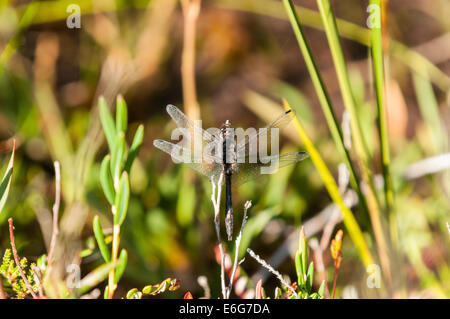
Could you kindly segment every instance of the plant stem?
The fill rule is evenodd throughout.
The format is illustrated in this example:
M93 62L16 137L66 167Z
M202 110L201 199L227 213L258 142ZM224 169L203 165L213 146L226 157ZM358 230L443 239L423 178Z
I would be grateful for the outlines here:
M252 206L251 201L247 201L244 206L244 213L240 231L235 241L235 253L233 266L230 279L229 284L227 291L227 298L230 298L231 291L233 287L235 274L237 269L239 266L243 261L243 258L240 262L239 259L239 252L243 231L245 226L248 218L247 213L248 209Z
M335 293L337 277L338 269L337 264L337 260L335 260L334 263L335 264L334 269L334 278L333 282L332 299L336 298L335 297Z
M293 287L285 280L281 274L281 273L276 270L252 250L249 248L247 248L247 251L251 257L255 259L257 262L271 273L275 275L282 285L284 286L291 291L293 295L297 298L297 293Z
M116 264L117 262L117 257L119 248L120 236L120 225L114 225L113 228L113 235L111 260L112 264ZM115 273L115 268L114 266L109 273L108 284L108 299L112 299L115 291L117 287L117 285L114 281Z
M389 213L393 206L394 193L390 171L390 156L388 132L385 99L385 92L383 48L383 40L381 26L379 28L372 25L371 34L371 55L374 73L373 71L377 103L377 121L381 155L382 161L382 170L384 181L384 186L386 206ZM370 3L381 8L380 0L371 0Z
M34 299L38 298L34 291L33 288L27 278L20 264L20 259L18 255L15 243L14 233L13 232L14 228L13 223L13 219L9 217L8 221L9 225L10 241L13 255L14 259L15 262L21 277L25 284L30 294L32 295L33 299Z
M6 299L6 293L5 293L2 281L2 279L3 281L2 276L0 276L0 299Z
M214 219L215 229L217 237L220 257L221 259L221 285L222 295L225 300L227 297L227 290L225 282L225 255L222 242L220 231L220 204L222 184L224 175L222 171L216 186L216 184L214 181L214 177L211 178L212 190L211 200L213 204L214 210Z
M55 176L55 202L53 206L53 218L52 235L49 247L49 250L47 260L48 268L50 268L53 261L53 256L59 231L58 223L59 223L58 219L60 206L61 188L61 172L60 163L57 161L54 162Z

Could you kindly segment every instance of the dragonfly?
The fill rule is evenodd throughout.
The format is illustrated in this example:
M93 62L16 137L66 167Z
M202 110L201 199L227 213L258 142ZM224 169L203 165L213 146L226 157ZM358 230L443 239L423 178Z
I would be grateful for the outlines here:
M212 182L219 182L221 175L225 180L225 223L228 240L232 240L233 230L232 186L237 187L250 180L265 174L272 173L277 169L299 162L310 156L304 151L281 154L267 155L267 151L258 157L257 146L267 146L263 141L273 141L273 137L277 137L279 130L287 126L295 116L295 112L291 109L286 111L264 128L247 134L241 134L239 139L229 120L224 123L221 128L211 128L204 130L198 122L190 119L176 106L169 104L165 109L180 131L175 134L176 138L183 137L182 141L176 144L160 139L154 140L154 146L172 156L172 160L178 163L183 162L201 174L211 179ZM270 170L272 163L275 163L275 170ZM271 154L275 153L272 148Z

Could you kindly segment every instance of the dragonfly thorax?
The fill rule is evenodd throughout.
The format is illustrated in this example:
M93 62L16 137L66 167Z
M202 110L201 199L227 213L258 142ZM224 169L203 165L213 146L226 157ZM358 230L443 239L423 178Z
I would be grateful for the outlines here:
M231 164L236 163L236 149L235 151L236 145L234 128L231 127L231 122L228 120L226 120L221 129L222 139L222 157L223 163ZM229 168L230 167L226 167L226 169Z

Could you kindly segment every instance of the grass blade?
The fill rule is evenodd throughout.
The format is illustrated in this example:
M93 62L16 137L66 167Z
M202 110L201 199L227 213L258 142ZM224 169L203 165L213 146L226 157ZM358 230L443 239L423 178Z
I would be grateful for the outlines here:
M329 194L333 201L340 209L343 214L343 220L349 234L357 249L362 261L366 267L374 262L364 238L361 230L351 210L346 206L342 197L339 192L337 184L319 153L311 141L297 118L293 118L298 132L303 141L305 147L308 152L322 179ZM284 104L286 110L291 108L285 101Z
M441 121L441 117L439 111L439 106L431 84L427 78L415 73L413 76L413 83L420 111L423 118L429 130L434 150L433 154L446 152L448 140L443 123Z
M388 133L385 101L384 64L382 44L382 35L381 24L380 27L373 26L371 29L371 56L373 67L373 71L377 105L377 121L381 155L382 163L382 172L384 180L384 187L386 206L388 210L393 207L394 193L390 170L390 154ZM371 0L370 4L381 8L380 0Z
M334 63L345 107L350 114L351 120L352 135L354 140L355 149L367 170L367 156L368 152L364 141L362 137L362 131L359 123L357 120L356 106L350 83L348 71L346 64L337 29L336 23L329 0L317 0L317 2L324 26L330 48L331 53Z
M367 146L363 138L361 126L356 111L356 105L350 83L348 70L340 41L335 18L329 0L317 0L317 2L324 26L337 75L338 80L345 106L350 115L350 125L352 133L352 137L360 168L363 181L368 185L367 190L365 193L371 221L374 232L382 268L386 279L391 282L390 266L385 235L381 223L381 215L378 200L375 193L372 179L373 175L368 164L368 153Z
M84 277L80 282L80 287L78 291L81 294L83 294L90 290L94 287L96 286L106 279L110 271L114 269L117 265L114 263L108 263L100 266L96 268L91 272Z
M5 173L2 179L2 181L0 185L0 213L1 213L6 202L8 196L11 183L12 179L12 176L14 165L15 149L16 143L14 139L12 153Z
M350 174L352 187L354 188L357 193L364 208L366 207L364 198L362 194L356 172L348 151L345 147L342 132L334 112L328 92L325 86L310 49L307 41L305 37L297 14L294 6L291 0L283 0L290 21L296 37L310 75L323 112L325 116L327 123L334 141L349 170Z
M27 29L33 22L33 21L40 11L40 2L35 2L31 3L25 4L26 8L21 18L14 35L9 39L6 45L3 45L2 50L0 54L0 76L2 75L6 68L9 62L16 52L20 44L20 38L23 34L23 31Z
M396 60L415 72L423 76L429 75L431 81L439 87L443 92L447 92L450 88L450 77L437 67L424 56L399 42L391 38L389 48L389 52ZM219 7L264 15L279 19L286 19L281 2L270 0L223 0L215 4ZM341 35L346 38L366 46L371 46L370 35L370 30L362 27L354 23L341 19L336 19ZM320 30L324 30L319 13L313 10L297 5L295 7L301 18L304 25Z

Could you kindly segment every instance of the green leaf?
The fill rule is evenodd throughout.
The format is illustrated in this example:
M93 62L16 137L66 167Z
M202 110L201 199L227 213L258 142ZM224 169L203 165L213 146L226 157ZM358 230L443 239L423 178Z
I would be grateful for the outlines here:
M134 161L138 154L140 148L143 142L144 134L144 126L141 124L138 128L134 136L132 144L129 150L127 160L125 166L125 170L129 173L131 169L131 167Z
M100 224L98 215L97 214L94 218L93 223L93 228L95 237L101 254L105 262L110 262L111 258L110 257L110 253L108 249L106 242L105 244L104 234Z
M148 285L143 288L142 291L145 294L153 295L157 295L166 291L166 290L173 291L178 289L179 287L179 281L178 279L166 278L165 280L158 284L152 285Z
M103 191L109 203L112 205L114 204L115 191L114 189L113 180L111 175L110 164L111 157L108 153L104 158L101 164L100 176L100 180Z
M123 171L119 186L119 191L116 193L115 204L116 211L114 217L114 225L121 225L125 219L128 208L128 203L129 201L130 191L128 173Z
M44 254L37 259L36 264L38 268L42 271L46 270L47 266L47 256L48 255Z
M264 288L262 286L261 289L261 298L263 299L267 299L267 296Z
M86 239L85 244L87 248L92 250L95 249L96 245L96 242L94 237L90 236Z
M309 294L311 291L311 289L313 285L314 271L314 266L313 262L311 262L308 269L306 281L306 288Z
M301 253L301 259L302 273L304 277L307 267L308 253L308 249L306 237L304 232L304 228L302 227L300 231L299 248L299 249Z
M126 268L128 259L128 255L126 250L124 249L122 249L118 259L118 264L115 272L114 283L117 284L122 276Z
M126 295L126 299L141 299L142 297L142 292L141 292L136 288L132 288L134 289L129 290Z
M301 256L302 254L301 252L297 252L295 256L295 264L297 277L298 283L301 286L305 285L304 284L304 278L303 274L304 272L302 268Z
M119 181L120 174L122 170L124 162L124 156L126 149L126 145L125 136L123 132L119 132L115 140L114 146L111 157L111 164L110 162L111 169L111 173L113 177L114 188L117 190Z
M85 258L89 256L93 253L92 249L87 248L87 249L82 250L79 254L80 258Z
M125 101L121 95L120 94L117 98L116 107L116 129L120 132L121 132L125 133L127 128L128 115L127 112L127 106Z
M12 179L13 168L14 164L15 148L15 142L14 140L13 150L8 164L7 169L3 177L2 181L0 185L0 213L2 211L9 193L9 191Z
M323 280L321 286L319 288L318 293L321 298L323 298L325 290L325 280Z
M143 291L144 294L156 295L160 293L165 291L167 286L167 280L165 280L159 284L155 285L148 285L144 287L142 291Z
M116 133L116 128L114 122L114 120L108 108L106 101L102 95L99 99L99 112L102 125L108 145L110 150L113 150L115 141Z
M99 283L103 281L107 278L109 271L110 271L115 268L116 264L111 263L107 263L98 267L91 272L83 278L80 282L80 284L79 293L82 294L88 291L99 284Z
M306 275L307 265L307 253L305 250L303 253L302 251L301 257L301 261L303 273L303 277L304 276Z
M275 288L274 299L281 299L282 293L281 289L278 287Z

